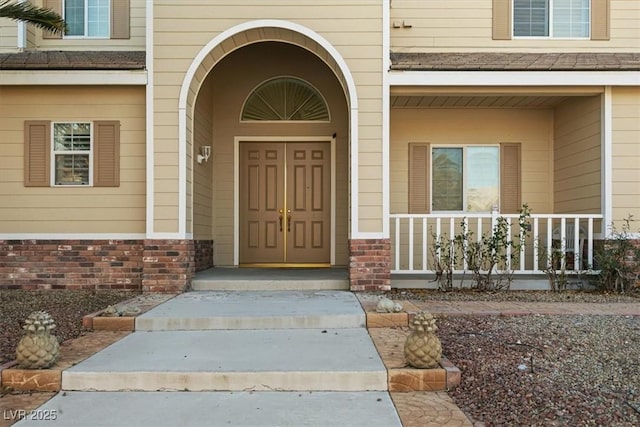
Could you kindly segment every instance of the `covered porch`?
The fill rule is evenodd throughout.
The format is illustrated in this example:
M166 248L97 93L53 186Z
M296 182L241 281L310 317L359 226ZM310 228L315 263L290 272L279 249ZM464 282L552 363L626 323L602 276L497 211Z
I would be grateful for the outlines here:
M469 253L478 242L490 240L496 232L503 233L501 261L493 268L511 273L514 279L529 278L546 281L545 273L559 273L577 276L596 270L595 253L607 231L605 187L606 156L605 143L605 87L556 86L552 87L499 86L455 87L405 85L390 88L390 209L391 271L394 287L404 278L437 278L445 262L456 276L473 272ZM528 212L524 217L521 212L525 205ZM496 224L505 227L498 231Z

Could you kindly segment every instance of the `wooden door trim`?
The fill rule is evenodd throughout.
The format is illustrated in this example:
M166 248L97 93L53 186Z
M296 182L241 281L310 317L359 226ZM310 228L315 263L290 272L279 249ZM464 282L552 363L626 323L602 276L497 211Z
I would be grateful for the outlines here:
M329 143L331 156L330 163L331 172L330 199L331 206L330 211L331 230L330 231L330 265L335 265L336 220L336 138L332 136L236 136L234 139L234 196L233 219L234 234L233 241L233 254L234 266L239 266L240 240L239 234L240 216L240 144L244 142L281 142L285 143L304 142L320 142Z

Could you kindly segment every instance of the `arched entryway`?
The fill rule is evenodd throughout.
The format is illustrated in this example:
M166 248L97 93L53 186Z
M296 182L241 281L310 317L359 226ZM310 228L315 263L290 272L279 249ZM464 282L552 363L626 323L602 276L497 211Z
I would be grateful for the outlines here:
M270 37L263 37L270 32L263 29L246 29L241 37L233 37L234 42L245 40L230 50L228 40L212 47L210 52L197 67L185 96L185 143L193 154L186 180L187 192L186 209L195 241L212 241L214 266L253 265L346 265L348 261L349 207L349 160L354 94L339 58L334 58L320 43L290 29L271 29ZM210 146L210 159L198 161L198 155L208 150ZM224 54L218 51L221 45L225 46Z

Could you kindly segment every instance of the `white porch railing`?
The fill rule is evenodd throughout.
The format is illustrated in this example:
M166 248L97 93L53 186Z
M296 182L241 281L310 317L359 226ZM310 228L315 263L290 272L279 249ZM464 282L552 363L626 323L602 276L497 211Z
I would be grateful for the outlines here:
M515 274L540 274L550 267L544 263L552 262L555 269L575 273L588 270L593 267L594 253L594 237L601 236L603 216L598 214L531 214L527 219L528 226L523 244L519 245L519 254L512 254L510 245L506 248L508 260L507 268ZM435 273L435 258L439 253L435 242L452 238L465 230L471 233L470 240L481 241L483 234L488 235L494 228L497 219L501 217L505 219L509 229L508 240L520 241L521 233L519 222L519 214L502 214L495 212L483 214L462 213L458 214L391 214L392 274L410 274ZM463 273L468 271L464 256L459 256L453 273ZM464 241L461 251L464 252L467 245Z

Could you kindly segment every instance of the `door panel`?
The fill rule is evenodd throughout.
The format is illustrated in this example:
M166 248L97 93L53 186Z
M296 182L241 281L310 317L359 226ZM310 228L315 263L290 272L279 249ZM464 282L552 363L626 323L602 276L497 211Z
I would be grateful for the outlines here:
M330 143L313 142L309 143L287 143L287 200L293 200L289 207L291 220L295 226L291 228L294 235L286 241L287 247L287 262L294 263L330 263L330 257L330 160Z
M240 259L242 263L256 263L260 262L271 263L283 262L284 236L282 230L279 210L284 204L284 145L280 143L241 143L240 148L241 169L240 174Z
M330 144L318 142L297 142L281 143L243 142L240 147L240 262L244 264L253 263L330 263L330 214Z

